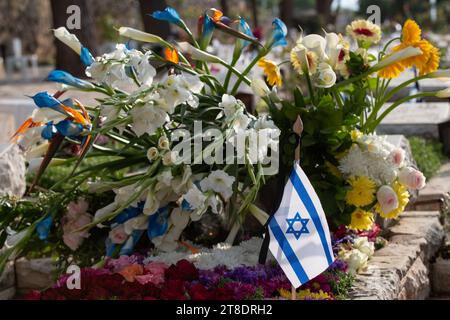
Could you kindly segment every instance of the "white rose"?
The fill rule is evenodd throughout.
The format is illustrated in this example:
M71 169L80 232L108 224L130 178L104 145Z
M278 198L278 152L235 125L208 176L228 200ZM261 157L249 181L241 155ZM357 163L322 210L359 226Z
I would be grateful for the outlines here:
M315 86L322 88L329 88L333 86L335 84L336 80L336 75L335 73L329 64L321 62L318 67L317 71L314 77L314 80Z
M402 165L405 158L405 154L404 150L400 148L396 148L390 153L389 158L393 164L399 167Z
M152 147L148 149L147 154L147 158L151 161L155 160L159 155L159 152L157 148L156 147Z
M397 195L393 189L389 186L385 185L381 186L377 192L377 199L380 205L381 209L383 213L387 214L398 207L399 204Z
M406 167L401 169L398 175L399 181L403 184L407 186L408 188L416 190L422 189L424 187L426 183L426 179L422 172L410 167Z

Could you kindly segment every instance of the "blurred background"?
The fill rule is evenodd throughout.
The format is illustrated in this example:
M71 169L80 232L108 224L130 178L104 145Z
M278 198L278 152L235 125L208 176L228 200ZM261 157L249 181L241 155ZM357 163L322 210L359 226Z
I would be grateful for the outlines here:
M77 5L81 10L81 30L73 30L84 45L97 55L107 51L119 40L115 28L121 26L130 26L166 37L178 37L177 30L166 23L152 19L148 13L171 6L177 9L191 28L195 31L198 17L206 8L214 7L220 9L229 17L244 16L258 34L263 34L265 29L270 27L271 19L276 16L280 17L290 29L300 26L307 32L320 32L325 25L328 31L343 32L346 24L356 16L367 17L366 10L369 5L378 5L381 10L381 21L384 29L396 29L408 17L414 17L425 30L439 31L443 36L435 38L439 47L446 49L449 42L450 0L120 0L99 0L95 1L83 0L0 0L0 81L5 82L31 80L41 77L43 73L39 72L39 67L46 66L61 68L78 75L82 75L79 61L75 54L61 44L54 41L51 29L65 25L69 15L66 11L70 5ZM22 67L24 63L31 69L24 72Z

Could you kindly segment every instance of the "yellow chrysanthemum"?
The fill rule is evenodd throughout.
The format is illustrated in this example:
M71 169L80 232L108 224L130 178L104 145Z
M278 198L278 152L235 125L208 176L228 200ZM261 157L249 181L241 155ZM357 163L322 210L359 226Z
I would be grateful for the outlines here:
M310 289L306 289L304 290L300 290L297 292L296 299L299 300L311 299L316 300L329 300L333 298L327 293L322 290L320 290L317 292L313 292L312 293ZM285 289L280 289L279 292L280 292L280 296L286 299L291 299L292 296L290 291Z
M355 129L356 130L352 130L350 133L352 141L354 142L361 138L363 135L364 134L360 131Z
M351 177L348 181L351 186L351 190L347 191L346 198L346 202L351 205L357 206L358 207L362 207L370 204L374 201L375 197L375 192L376 184L369 178L365 176L359 177Z
M276 63L270 60L262 58L257 62L258 66L262 68L267 78L268 83L272 86L276 85L281 87L282 83L282 79L280 70Z
M392 187L396 194L398 199L398 207L390 212L386 213L384 213L381 209L381 207L378 202L375 207L376 211L380 214L381 217L389 219L394 219L398 217L404 210L409 201L409 197L410 195L408 191L407 190L406 186L397 181L395 181L392 186Z
M407 68L414 66L418 69L421 76L437 70L439 66L440 58L440 53L438 49L432 45L429 41L421 39L421 30L415 21L408 19L403 26L402 31L401 43L391 49L392 53L386 56L385 58L389 57L392 54L408 47L414 47L421 50L422 54L401 60L386 67L378 72L378 75L383 78L394 78L398 76Z
M379 26L367 20L361 20L356 20L346 27L347 34L353 38L358 41L365 41L370 42L374 44L378 43L381 39L381 30Z
M370 230L373 224L374 218L372 213L361 209L357 209L352 213L351 218L351 222L349 226L348 227L353 230Z

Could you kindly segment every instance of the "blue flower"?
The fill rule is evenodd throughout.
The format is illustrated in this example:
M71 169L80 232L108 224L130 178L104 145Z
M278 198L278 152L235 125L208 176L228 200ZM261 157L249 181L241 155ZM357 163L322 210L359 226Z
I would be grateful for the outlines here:
M113 219L114 224L115 223L122 224L128 220L133 218L137 216L143 212L143 209L145 202L140 202L137 207L129 207L125 209Z
M91 65L95 61L94 58L90 52L86 47L82 47L81 50L80 57L83 64L87 67Z
M251 29L247 22L246 22L244 18L240 17L239 23L239 27L238 28L240 32L245 34L250 37L255 38ZM247 46L249 43L249 41L243 41L243 47Z
M272 37L273 41L273 46L286 46L287 44L286 38L287 34L287 28L283 21L278 18L275 18L272 23L273 29Z
M51 215L49 215L49 216L45 218L38 223L36 227L36 231L38 235L40 240L45 240L47 239L52 225L53 219Z
M53 108L58 106L61 104L60 101L55 98L47 92L46 91L44 92L40 92L35 95L31 97L36 105L40 108L45 108L45 107L54 109Z
M188 201L187 202L184 198L181 204L181 207L183 211L193 211L192 207L191 206Z
M106 256L108 257L112 257L116 249L116 244L112 243L111 239L108 236L105 241L106 252Z
M44 139L49 140L53 138L53 137L57 132L57 130L53 123L53 121L49 121L43 129L41 133L41 137Z
M55 126L59 133L60 133L64 136L69 137L75 137L79 135L83 130L83 126L81 124L75 123L70 120L65 119L67 120L63 120L57 124Z
M124 244L121 249L119 253L119 256L126 255L131 255L135 246L140 239L144 232L144 230L134 230L128 239Z
M167 7L164 11L156 11L149 15L151 16L155 19L169 22L177 25L181 27L185 26L184 21L183 21L178 13L175 9L171 7Z
M204 14L203 19L203 24L201 40L201 48L204 49L207 47L211 40L213 32L215 28L215 25L212 19L206 14Z
M54 70L48 75L47 80L68 85L74 87L82 89L93 89L94 85L87 81L79 79L64 71L60 70Z
M148 237L150 240L154 238L162 235L167 231L168 225L168 220L169 212L167 207L163 207L163 208L158 209L158 211L152 215L150 217L147 232Z

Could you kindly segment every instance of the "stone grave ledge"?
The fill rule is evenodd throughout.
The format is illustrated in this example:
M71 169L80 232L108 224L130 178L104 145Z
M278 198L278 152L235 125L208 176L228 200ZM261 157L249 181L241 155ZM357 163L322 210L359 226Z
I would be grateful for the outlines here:
M440 211L410 211L402 214L395 225L387 230L388 245L376 251L369 263L366 271L355 276L353 287L350 291L349 298L355 300L391 300L424 299L428 298L431 291L430 273L431 266L430 261L441 246L445 237L445 232L440 220Z

